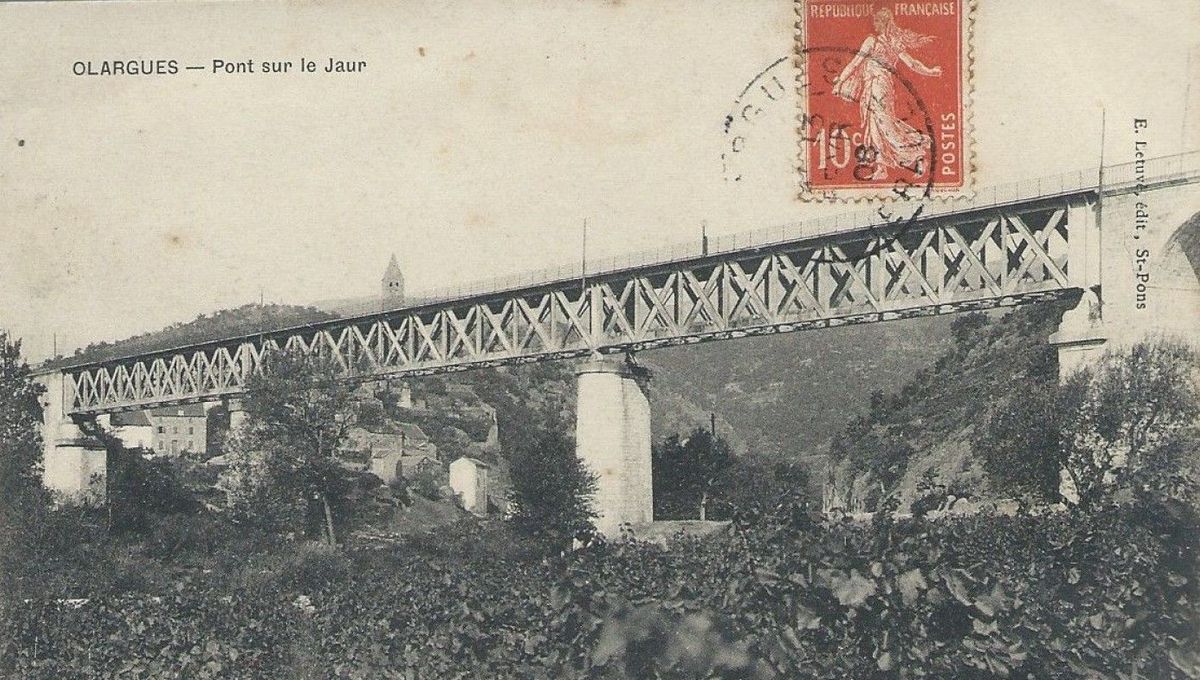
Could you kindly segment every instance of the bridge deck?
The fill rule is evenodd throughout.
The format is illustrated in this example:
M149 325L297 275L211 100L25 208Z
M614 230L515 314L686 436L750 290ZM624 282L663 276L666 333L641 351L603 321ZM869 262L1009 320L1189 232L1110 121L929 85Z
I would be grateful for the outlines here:
M1071 268L1072 236L1089 229L1098 196L1200 180L1198 153L1153 160L1140 174L1125 166L1106 168L1103 190L1097 173L1073 173L982 191L970 202L901 202L892 208L898 217L862 212L718 239L707 254L692 245L602 264L603 270L581 276L579 271L549 270L533 283L492 281L472 289L441 294L444 299L409 308L238 337L61 369L66 375L68 413L91 414L237 395L271 352L290 349L326 357L347 380L369 380L626 351L721 339L1018 304L1070 294L1080 278Z

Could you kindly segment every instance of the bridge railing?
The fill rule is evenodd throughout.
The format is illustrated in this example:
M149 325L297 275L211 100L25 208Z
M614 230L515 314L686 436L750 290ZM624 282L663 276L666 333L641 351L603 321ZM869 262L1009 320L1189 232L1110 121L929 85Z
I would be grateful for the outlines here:
M877 208L832 214L770 227L711 237L706 252L702 240L691 240L666 246L597 259L584 264L577 262L469 282L452 286L415 291L414 296L425 302L435 302L596 276L638 267L666 264L709 255L715 255L874 226L885 226ZM1046 198L1100 189L1102 179L1104 193L1127 191L1140 182L1147 185L1200 179L1200 150L1147 159L1140 172L1134 162L1104 166L1103 178L1099 166L980 188L969 198L927 200L922 203L922 218L967 210L1002 206L1036 198Z
M524 288L534 288L593 278L634 268L666 265L707 255L712 256L812 238L818 238L850 230L859 230L887 224L875 210L839 213L767 228L710 238L707 252L699 239L588 262L586 276L579 263L535 270L509 276L495 277L450 287L420 291L413 296L424 306L486 294L501 294ZM951 213L1005 206L1036 198L1050 198L1098 190L1101 180L1099 169L1093 168L983 188L968 199L926 201L922 205L922 218ZM1138 187L1200 180L1200 150L1170 156L1148 159L1141 165L1130 163L1105 166L1102 194L1126 192ZM220 338L207 342L154 351L149 354L164 356L192 347L219 344L239 338ZM93 364L115 363L141 355L131 355L71 365L75 369ZM364 310L363 317L394 310ZM291 329L271 329L270 333L282 333ZM258 337L263 333L254 333L244 338Z

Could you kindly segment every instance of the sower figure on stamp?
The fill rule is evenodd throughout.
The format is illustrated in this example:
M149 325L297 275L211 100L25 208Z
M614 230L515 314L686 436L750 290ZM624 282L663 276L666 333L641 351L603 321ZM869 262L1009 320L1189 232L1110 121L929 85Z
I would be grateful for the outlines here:
M897 61L901 61L916 73L925 76L941 76L940 66L929 67L911 56L908 51L928 44L933 38L899 27L889 9L882 9L874 14L875 34L867 37L859 50L834 81L834 94L841 98L859 103L864 135L860 162L874 168L869 180L883 179L889 169L906 168L919 176L925 174L924 158L931 148L931 138L897 117L894 76Z

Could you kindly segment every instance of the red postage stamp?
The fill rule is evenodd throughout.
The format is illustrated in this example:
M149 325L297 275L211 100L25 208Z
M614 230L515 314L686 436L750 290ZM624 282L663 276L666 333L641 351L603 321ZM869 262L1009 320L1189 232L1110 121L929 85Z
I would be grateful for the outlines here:
M800 116L799 120L801 197L811 199L906 198L962 195L970 190L972 169L969 107L970 83L969 41L973 0L865 2L861 0L796 0Z

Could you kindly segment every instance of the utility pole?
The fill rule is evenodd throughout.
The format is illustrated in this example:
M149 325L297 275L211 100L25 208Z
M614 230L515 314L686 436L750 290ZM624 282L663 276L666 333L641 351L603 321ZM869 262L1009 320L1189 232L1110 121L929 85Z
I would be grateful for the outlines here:
M702 220L702 255L706 257L709 253L709 242L707 234L706 225L706 221Z
M1189 116L1189 107L1191 96L1192 79L1188 78L1185 86L1183 116L1181 122L1180 148L1187 148L1187 132ZM1192 73L1192 58L1196 50L1194 49L1189 51L1185 73Z
M1100 138L1099 161L1098 188L1098 197L1103 194L1105 169L1104 164L1105 157L1106 127L1106 110L1102 106L1101 115L1101 125Z
M1103 249L1102 245L1103 239L1103 203L1105 171L1106 119L1106 109L1102 106L1101 113L1101 131L1099 164L1096 211L1096 230L1100 247L1097 248L1097 258L1096 271L1101 273L1099 277L1103 278ZM1101 299L1101 309L1104 303Z
M586 291L587 255L587 217L583 218L582 238L581 251L581 295Z

